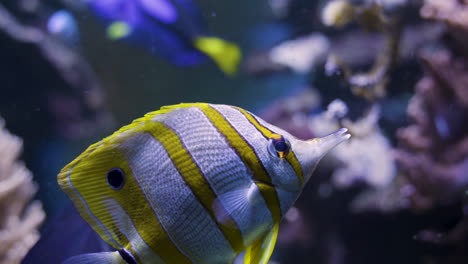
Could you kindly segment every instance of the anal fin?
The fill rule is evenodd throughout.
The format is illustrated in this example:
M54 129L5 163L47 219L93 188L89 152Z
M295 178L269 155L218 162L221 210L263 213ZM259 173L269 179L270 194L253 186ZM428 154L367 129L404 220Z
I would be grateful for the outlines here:
M244 260L244 264L266 264L270 258L275 246L278 234L279 227L279 223L275 223L271 231L262 237L257 240L251 245L247 248L245 253Z
M116 251L114 252L109 252L93 253L80 255L69 258L62 263L63 264L97 264L95 263L104 264L127 264L122 258L119 253Z

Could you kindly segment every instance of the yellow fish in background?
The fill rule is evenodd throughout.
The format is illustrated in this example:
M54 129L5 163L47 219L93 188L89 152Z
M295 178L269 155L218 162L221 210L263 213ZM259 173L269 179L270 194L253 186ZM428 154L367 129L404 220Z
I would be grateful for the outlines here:
M59 185L72 201L80 214L105 241L118 251L87 254L71 257L65 263L89 263L226 264L231 263L243 252L244 263L267 264L274 248L281 218L293 204L321 158L331 149L350 137L346 129L341 129L325 137L304 141L291 136L288 132L269 124L243 109L231 106L198 103L168 106L147 114L90 147L62 170L58 176Z

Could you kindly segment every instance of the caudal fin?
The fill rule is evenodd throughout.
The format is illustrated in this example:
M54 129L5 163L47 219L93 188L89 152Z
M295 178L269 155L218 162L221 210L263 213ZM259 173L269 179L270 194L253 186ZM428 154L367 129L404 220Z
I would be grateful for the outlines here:
M194 46L199 50L209 56L226 75L232 76L236 74L241 57L241 52L239 48L236 44L214 37L199 37L194 40Z

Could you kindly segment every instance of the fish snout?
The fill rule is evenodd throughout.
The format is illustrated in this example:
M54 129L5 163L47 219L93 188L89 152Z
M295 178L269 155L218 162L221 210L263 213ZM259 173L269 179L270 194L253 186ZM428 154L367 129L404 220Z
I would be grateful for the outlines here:
M326 136L312 139L305 141L301 141L296 148L295 152L303 168L304 174L304 184L308 181L320 160L335 147L343 142L348 140L351 136L348 132L348 128L342 128Z

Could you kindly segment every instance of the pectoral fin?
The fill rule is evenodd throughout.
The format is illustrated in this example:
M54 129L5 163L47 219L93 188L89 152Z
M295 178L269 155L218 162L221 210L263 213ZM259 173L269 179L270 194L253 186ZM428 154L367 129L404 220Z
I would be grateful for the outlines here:
M126 264L126 263L122 258L118 252L114 252L109 252L93 253L80 255L69 258L62 263L63 264L97 264L95 263L104 264Z
M270 217L264 214L269 212L267 211L257 210L262 206L263 198L257 185L253 181L250 185L241 187L237 189L224 193L218 195L217 199L213 203L213 209L218 222L231 227L236 227L236 222L233 221L233 216L236 216L236 219L242 219L242 224L248 226L253 225L259 219L265 219Z
M266 264L270 258L275 246L278 234L279 227L279 223L275 223L271 231L256 241L246 249L246 252L244 258L244 264Z

